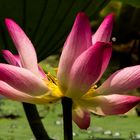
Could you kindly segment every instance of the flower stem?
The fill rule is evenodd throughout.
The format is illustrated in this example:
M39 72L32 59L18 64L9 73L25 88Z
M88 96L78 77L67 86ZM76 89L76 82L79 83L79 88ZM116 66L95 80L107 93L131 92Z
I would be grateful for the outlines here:
M63 99L62 97L62 101L63 113L63 117L64 131L64 140L73 140L72 129L72 100L70 98L64 97Z
M27 103L23 103L24 110L29 123L31 129L36 139L37 140L54 140L50 138L47 133L40 119L40 117L37 110L36 106L32 104Z

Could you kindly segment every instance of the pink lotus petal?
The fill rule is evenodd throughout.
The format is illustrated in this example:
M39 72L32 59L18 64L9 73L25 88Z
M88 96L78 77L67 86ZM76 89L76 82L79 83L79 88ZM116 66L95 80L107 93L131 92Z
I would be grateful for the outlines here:
M8 50L3 50L2 53L3 56L8 63L13 65L16 66L21 66L21 63L19 59L19 56L15 55L14 55Z
M62 52L58 69L58 73L57 76L60 83L59 82L60 86L67 88L68 77L71 67L77 57L84 51L92 45L91 34L91 30L89 21L87 16L83 13L79 13L77 16L72 29L64 45L64 47Z
M37 75L38 75L38 71L37 58L36 53L33 46L31 42L23 31L13 20L9 19L5 19L5 23L7 27L11 37L17 49L18 53L20 57L21 62L23 67L28 69L30 70Z
M99 96L90 98L84 101L85 104L80 105L86 107L91 111L97 114L102 115L110 115L123 114L127 112L139 103L140 103L140 97L133 96L121 95L115 94L111 94L113 95ZM79 104L81 104L80 102Z
M48 91L47 87L45 83L42 79L38 78L38 77L28 70L23 68L18 67L9 65L7 64L0 64L0 80L1 80L5 82L14 88L23 92L25 92L32 95L40 95L44 94Z
M90 123L90 113L86 110L84 110L80 108L73 110L73 116L72 117L74 122L77 124L80 129L87 129L89 127Z
M104 20L101 24L97 31L95 33L92 37L92 44L94 44L98 41L105 42L110 42L110 39L112 31L114 16L114 14L109 14Z
M101 71L97 80L95 81L98 82L104 73L109 63L112 53L112 45L113 44L109 43L110 48L109 46L108 50L105 51L103 55L103 60L102 64Z
M19 91L13 88L3 81L0 80L0 94L2 94L2 95L11 99L16 100L23 102L30 102L31 99L32 101L32 96L29 95Z
M76 97L76 98L81 96L88 91L92 84L94 84L102 74L104 70L105 66L105 62L107 62L106 60L110 58L111 46L109 43L99 42L98 42L93 46L91 47L79 56L74 63L71 70L69 80L69 85L68 90L66 94L66 96L71 97Z
M34 96L32 96L28 94L17 90L9 85L3 81L0 80L0 95L1 93L0 97L2 95L5 97L18 101L30 103L37 104L43 104L48 103L54 101L54 98L51 98L47 97L47 96L46 94L46 98L41 98Z
M108 78L97 90L98 93L101 94L120 93L121 93L131 90L135 89L139 87L140 87L140 65L136 65L138 66L133 66L122 69L117 71Z
M22 67L21 64L20 59L18 55L14 55L8 50L3 50L2 52L3 56L8 63L12 65ZM47 76L46 75L40 66L38 64L38 69L41 77L47 79Z
M38 65L38 69L41 77L46 79L47 81L47 77L45 73L41 67L42 66Z

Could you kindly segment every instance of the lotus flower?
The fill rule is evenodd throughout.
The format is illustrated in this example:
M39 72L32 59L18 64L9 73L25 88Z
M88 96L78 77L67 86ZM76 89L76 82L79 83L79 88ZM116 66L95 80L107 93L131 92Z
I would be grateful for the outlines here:
M87 16L83 13L79 13L77 16L71 31L64 45L58 68L57 77L54 77L50 74L46 75L37 63L37 57L33 46L31 42L22 30L14 21L10 19L6 19L5 22L11 37L15 45L19 55L13 55L9 50L3 50L3 55L9 64L0 64L0 93L4 96L18 101L36 104L44 104L56 101L64 97L72 98L73 104L73 119L78 126L82 129L88 128L90 123L90 111L100 115L107 115L122 114L128 111L140 102L140 98L135 96L125 95L128 91L140 87L140 65L125 68L121 70L117 71L108 78L102 85L97 88L97 83L103 74L106 69L110 59L112 50L112 45L110 41L114 16L111 14L106 17L96 32L92 35L89 21Z

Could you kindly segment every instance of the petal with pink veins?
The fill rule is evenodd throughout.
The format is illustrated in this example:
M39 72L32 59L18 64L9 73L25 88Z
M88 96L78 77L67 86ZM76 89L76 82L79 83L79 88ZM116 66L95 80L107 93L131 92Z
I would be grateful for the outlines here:
M71 67L75 60L78 56L92 45L91 30L89 21L87 16L83 13L79 13L77 16L72 29L64 45L64 47L61 56L59 64L57 78L58 76L59 83L61 88L65 88L67 87L68 77Z
M110 42L110 39L112 31L114 16L114 14L110 14L107 16L106 17L99 27L98 29L92 37L92 44L94 44L98 41L105 42Z
M96 91L98 94L108 94L113 93L117 94L129 91L130 90L136 89L136 88L140 87L140 65L135 65L137 66L133 66L122 69L117 71L110 76Z
M89 111L86 110L79 107L75 108L77 109L73 109L72 115L73 121L77 124L80 129L87 129L89 127L90 123L90 115Z
M37 58L35 50L31 42L23 31L13 20L9 19L5 19L5 23L8 29L10 35L17 49L18 53L20 57L21 63L23 67L28 69L30 70L37 75L39 74L38 71Z
M112 53L112 44L110 43L109 42L110 48L108 48L108 50L104 52L103 56L103 60L100 74L97 80L95 81L98 82L104 73L109 63Z
M114 94L110 95L102 96L98 96L90 98L84 99L86 98L82 99L84 100L78 101L79 105L80 105L87 108L88 109L92 112L93 112L99 115L110 115L123 114L127 112L139 103L140 103L140 97L124 95Z
M38 77L28 70L23 68L18 67L9 65L7 64L0 64L0 80L4 81L5 82L14 88L23 92L25 92L32 95L41 95L45 94L48 90L46 85L45 83L42 79L38 78Z
M106 66L105 65L106 61L108 64L107 58L109 61L110 57L112 48L110 44L108 43L101 42L97 42L96 44L91 47L79 56L74 63L71 70L69 80L68 90L66 94L66 96L73 98L77 98L81 96L87 92L93 83L94 84L100 78L103 73L105 69Z
M0 80L0 94L4 96L5 97L18 101L30 103L35 104L43 104L55 101L56 100L58 99L52 97L48 94L47 96L46 94L46 98L40 98L40 96L33 96L23 92L17 90L9 85L3 81Z

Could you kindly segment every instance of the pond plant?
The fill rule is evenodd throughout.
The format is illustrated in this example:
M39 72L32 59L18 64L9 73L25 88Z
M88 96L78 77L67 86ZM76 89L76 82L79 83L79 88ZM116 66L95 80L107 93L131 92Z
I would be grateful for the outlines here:
M47 104L57 102L58 100L62 100L64 124L64 140L72 140L72 120L82 129L87 129L90 124L90 112L100 115L113 115L126 113L128 111L140 102L140 97L128 95L125 93L131 90L138 88L140 84L140 65L133 66L122 69L117 71L110 76L102 85L98 85L98 82L102 76L108 66L112 51L112 44L110 41L112 30L114 15L110 14L105 18L97 30L93 35L92 33L90 23L85 13L80 12L77 16L71 31L65 42L59 63L57 73L55 77L49 73L46 74L38 64L37 60L37 56L34 48L31 42L22 29L11 19L5 19L6 26L18 52L18 55L14 55L8 50L3 50L2 54L5 59L9 64L0 63L0 94L8 98L22 102L34 104Z

